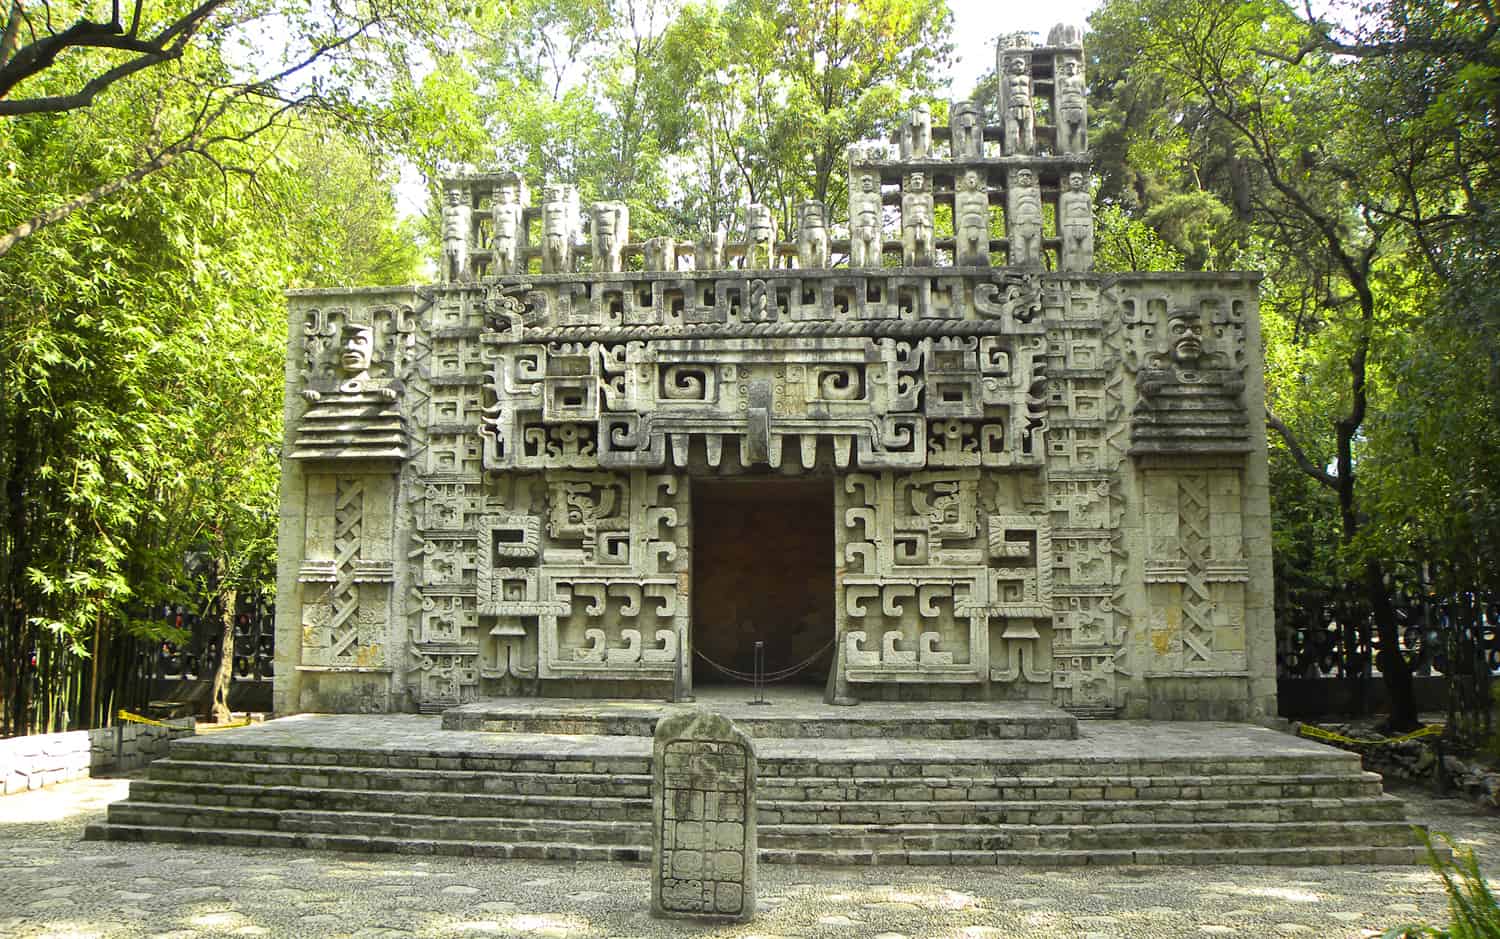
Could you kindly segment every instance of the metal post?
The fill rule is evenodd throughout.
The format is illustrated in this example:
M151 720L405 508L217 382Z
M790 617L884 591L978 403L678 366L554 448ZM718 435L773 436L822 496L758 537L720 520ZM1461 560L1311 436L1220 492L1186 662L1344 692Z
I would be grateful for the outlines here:
M674 703L682 702L683 698L683 676L682 672L683 654L682 644L680 640L677 644L674 666L673 682L670 700Z
M755 692L755 699L748 703L752 705L763 706L771 703L764 698L764 642L757 640L754 644L753 684Z

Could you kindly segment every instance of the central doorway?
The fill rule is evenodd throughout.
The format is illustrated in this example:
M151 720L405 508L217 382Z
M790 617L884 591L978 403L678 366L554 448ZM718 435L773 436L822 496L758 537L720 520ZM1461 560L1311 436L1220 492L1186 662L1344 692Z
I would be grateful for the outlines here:
M834 656L829 642L835 636L834 533L833 479L694 479L692 484L693 578L692 602L693 686L738 684L729 671L750 675L754 668L754 642L764 641L764 672L772 675L804 662L808 665L786 683L822 686Z

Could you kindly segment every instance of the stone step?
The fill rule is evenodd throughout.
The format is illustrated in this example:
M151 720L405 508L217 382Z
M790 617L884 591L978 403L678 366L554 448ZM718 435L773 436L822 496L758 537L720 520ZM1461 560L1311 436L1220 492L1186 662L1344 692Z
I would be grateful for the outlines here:
M1006 851L1133 850L1167 848L1264 848L1340 844L1372 847L1409 846L1418 842L1410 825L1403 821L1321 821L1267 824L1223 822L1069 825L1007 824L997 825L796 825L786 824L761 826L758 831L760 846L769 849L945 851Z
M1053 799L1229 799L1354 798L1379 796L1383 791L1378 773L1339 773L1254 774L1129 776L1004 776L998 775L910 777L760 777L758 791L761 800L786 801L802 800L863 802L872 801L1029 801Z
M1381 791L1379 775L1363 772L1274 774L1262 775L1233 773L1211 776L1191 774L1063 776L984 774L913 776L798 776L766 775L776 764L761 763L759 794L765 800L878 801L968 801L1131 798L1158 799L1267 799L1377 796ZM204 760L194 753L155 762L149 773L154 780L223 785L293 786L305 788L400 790L404 791L649 798L649 773L537 770L533 761L515 761L524 768L507 770L422 769ZM943 770L942 765L926 764L921 769Z
M384 812L398 814L419 806L425 813L461 818L491 816L550 819L586 819L612 821L650 821L650 797L585 796L512 793L411 792L400 790L317 788L289 786L230 785L157 781L148 779L132 781L129 798L132 803L276 810Z
M422 841L443 840L474 840L498 843L564 843L580 845L650 844L650 818L637 821L574 820L494 817L461 817L357 811L308 811L125 802L112 803L108 811L109 824L214 830L246 830L356 836Z
M1416 840L1405 820L1303 820L1262 823L1234 821L1230 814L1211 821L1052 824L1023 820L994 823L978 817L954 825L905 821L895 824L766 823L760 827L761 844L768 848L825 848L847 850L1049 850L1235 846L1260 847L1336 843L1382 846L1411 844ZM123 801L109 807L110 824L216 829L242 829L405 838L411 840L478 840L500 842L553 842L583 844L622 844L650 840L649 816L618 820L436 815L367 810L281 809Z
M1360 865L1419 865L1426 862L1425 848L1421 846L1379 846L1307 845L1283 848L1252 848L1230 847L1117 850L1019 851L944 851L797 849L759 849L759 863L819 866L1006 866L1054 868L1069 866L1150 865L1196 866L1213 865L1298 866Z
M863 704L858 709L833 708L817 703L755 707L742 700L721 702L721 708L742 730L755 739L885 739L897 730L902 737L923 740L1071 740L1077 736L1077 717L1060 709L1038 703L1014 702ZM446 710L441 718L444 730L516 734L591 735L651 737L660 718L683 710L683 706L664 703L584 700L501 699L464 705Z
M1330 753L1313 756L1201 758L1187 756L1169 759L1099 757L1067 759L1043 759L998 754L976 758L967 751L957 752L957 741L947 748L937 741L909 754L898 753L893 740L890 755L876 757L872 754L853 754L826 747L819 756L788 756L770 749L758 750L761 780L769 782L768 777L864 778L983 777L1020 778L1146 778L1168 776L1194 776L1218 778L1228 775L1251 776L1309 774L1346 776L1363 772L1357 754L1329 749Z
M854 801L760 800L759 818L762 824L887 824L910 823L963 824L1095 824L1135 822L1362 820L1402 820L1403 804L1393 797L1379 795L1372 797L1257 800L1164 800L1130 799L1079 801L1068 800ZM427 814L464 818L494 816L534 819L587 819L609 821L650 821L650 797L577 796L528 793L423 792L419 797L401 789L351 789L174 782L146 779L131 783L131 803L279 810L383 812L398 815L418 804ZM648 784L632 781L628 786L633 793Z
M148 774L153 781L195 783L212 785L291 786L302 788L357 790L396 790L412 793L475 793L593 797L649 798L651 781L649 773L588 772L574 771L562 773L532 770L490 771L419 769L206 761L191 759L170 758L153 763Z
M796 849L760 848L759 862L829 866L931 865L1055 867L1136 864L1193 866L1215 864L1323 866L1336 864L1413 865L1424 862L1424 849L1419 846L1304 845L1278 848L1245 848L1233 847L1117 850L1023 851L945 851ZM96 822L85 829L85 839L243 846L382 853L580 861L649 862L651 852L648 845L583 845L564 843L494 843L469 840L419 841L352 835L225 829L194 829Z
M1311 798L1373 798L1382 794L1378 775L1337 776L1302 774L1290 776L1161 777L1082 777L799 778L773 777L760 779L759 797L765 802L842 802L859 805L875 802L968 802L1252 800L1282 801ZM168 759L152 765L150 781L219 788L239 786L266 789L344 790L463 795L475 794L594 799L650 799L650 776L635 774L553 774L533 772L501 773L203 762Z
M649 841L637 844L593 845L562 842L490 842L470 840L421 840L398 837L224 828L188 828L149 824L128 824L111 822L89 824L85 829L84 840L103 840L285 848L357 852L580 861L647 862L651 854Z
M1131 863L1350 863L1382 857L1421 861L1397 801L1382 796L1379 776L1361 771L1357 755L1243 725L1173 725L1102 722L1086 726L1075 740L912 739L900 721L886 721L891 738L765 738L757 741L761 847L766 859L835 864L1006 864ZM178 742L90 836L275 845L366 851L466 854L503 857L615 860L649 858L651 740L634 736L505 734L442 729L434 718L397 715L371 719L311 715Z
M571 752L545 737L527 737L520 745L494 750L466 750L348 749L324 747L251 746L239 747L203 737L175 740L167 758L179 762L239 763L282 766L461 771L486 773L505 772L613 774L650 775L650 741L629 740L625 746L602 746L599 752ZM607 745L611 738L596 738Z
M1323 821L1384 821L1405 822L1404 805L1399 799L1383 795L1371 798L1246 801L1106 800L1079 802L1066 800L973 802L888 801L846 802L760 801L758 811L759 824L851 825L933 824L948 825L1074 825L1243 822L1276 823Z
M1042 741L1031 745L1012 741L952 740L850 740L838 745L815 740L768 740L756 747L762 781L769 782L771 777L864 778L954 777L1127 777L1317 774L1344 775L1361 773L1358 755L1325 747L1317 751L1282 755L1154 758L1093 753L1086 741ZM626 736L450 733L433 736L464 740L468 749L371 748L236 745L214 737L187 738L174 742L169 757L176 761L482 772L650 774L650 739Z

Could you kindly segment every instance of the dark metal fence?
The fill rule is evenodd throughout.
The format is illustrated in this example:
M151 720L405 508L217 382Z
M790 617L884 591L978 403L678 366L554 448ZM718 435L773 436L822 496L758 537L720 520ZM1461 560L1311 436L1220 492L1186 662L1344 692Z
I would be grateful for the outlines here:
M1393 596L1403 654L1417 679L1441 679L1447 686L1446 701L1450 735L1477 745L1491 734L1491 682L1500 667L1500 597L1468 591L1449 595L1397 590ZM1345 679L1358 683L1375 676L1380 642L1366 609L1342 603L1324 594L1289 592L1278 606L1277 676L1285 680L1326 678Z
M181 642L162 641L143 665L152 684L154 698L180 696L185 683L212 682L221 658L222 630L221 608L215 603L205 609L184 605L168 605L155 611L154 616L188 634ZM234 698L269 701L269 688L274 676L274 604L261 595L243 595L235 607L233 654ZM257 685L261 694L250 692Z

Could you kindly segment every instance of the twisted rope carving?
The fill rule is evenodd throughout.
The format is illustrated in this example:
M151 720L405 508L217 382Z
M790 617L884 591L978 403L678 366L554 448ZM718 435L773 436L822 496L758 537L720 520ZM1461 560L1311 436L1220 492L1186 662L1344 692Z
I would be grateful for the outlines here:
M731 324L712 323L700 324L619 326L563 326L525 329L521 338L511 340L529 343L556 342L619 342L676 339L811 337L866 338L921 338L943 336L971 336L1004 335L1010 332L1001 321L973 320L892 320L775 322Z
M1192 655L1207 661L1206 651L1211 652L1212 634L1211 608L1212 600L1204 575L1204 565L1207 558L1210 534L1207 530L1209 523L1208 477L1200 475L1186 475L1179 478L1179 517L1181 550L1188 564L1188 573L1184 588L1183 611L1186 622L1186 638L1194 641L1187 643Z
M357 640L357 624L349 624L359 608L358 588L354 579L355 559L359 552L362 531L363 483L357 479L339 479L336 485L335 508L335 538L334 543L337 571L332 600L332 618L330 624L332 639L332 654L336 657L343 654ZM347 626L348 631L341 636L339 632Z

